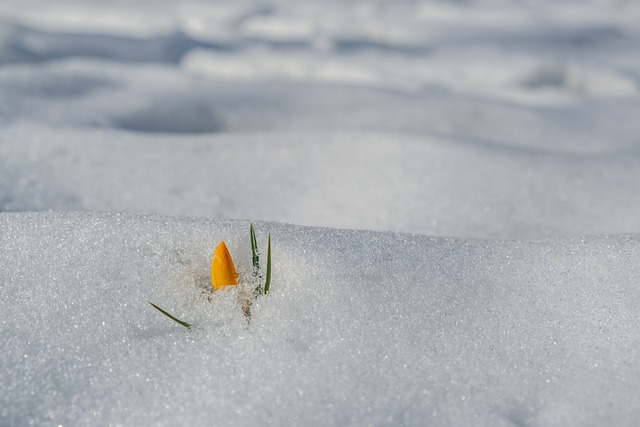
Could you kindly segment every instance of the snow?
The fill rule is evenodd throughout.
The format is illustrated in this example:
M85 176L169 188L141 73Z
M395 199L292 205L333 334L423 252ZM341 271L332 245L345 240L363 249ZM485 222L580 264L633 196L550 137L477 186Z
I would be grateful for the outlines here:
M492 425L634 425L640 413L640 315L640 144L640 58L638 54L640 6L628 1L310 1L80 1L4 0L0 10L0 425ZM224 239L243 278L250 270L249 221L254 223L262 249L271 232L273 255L272 292L254 303L249 324L239 308L236 288L210 294L209 269L214 247ZM189 331L153 310L150 301L195 326Z
M3 366L12 366L2 376L3 417L8 425L20 424L26 416L38 423L109 425L203 425L215 420L221 424L424 424L524 424L533 422L545 425L617 423L631 425L638 408L637 318L640 242L636 235L528 243L459 240L402 234L311 228L270 223L257 224L259 242L264 242L264 230L272 231L275 263L272 294L257 303L248 326L229 291L208 300L203 294L213 242L225 238L241 269L248 267L250 251L238 252L248 238L248 223L105 214L18 213L2 215L3 271L3 343ZM192 333L159 315L145 303L149 299L198 325Z

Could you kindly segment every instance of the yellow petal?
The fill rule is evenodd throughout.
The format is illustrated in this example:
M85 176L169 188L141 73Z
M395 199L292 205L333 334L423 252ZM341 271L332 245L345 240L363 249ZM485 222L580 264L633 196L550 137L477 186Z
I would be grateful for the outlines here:
M230 254L223 240L216 248L214 254L211 267L211 276L212 286L214 290L218 290L225 286L234 285L238 285L238 276Z

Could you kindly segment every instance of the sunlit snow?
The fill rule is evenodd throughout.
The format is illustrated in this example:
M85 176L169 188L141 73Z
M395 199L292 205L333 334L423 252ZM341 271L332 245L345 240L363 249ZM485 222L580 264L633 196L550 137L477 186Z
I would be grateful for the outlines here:
M3 0L0 11L0 426L398 425L417 426L634 426L640 416L640 118L640 4L621 0L376 1L94 1ZM239 307L237 289L225 288L212 294L209 270L214 247L224 239L243 281L251 272L250 221L263 248L271 232L273 257L272 291L254 302L249 323ZM152 309L151 301L194 326L190 331Z

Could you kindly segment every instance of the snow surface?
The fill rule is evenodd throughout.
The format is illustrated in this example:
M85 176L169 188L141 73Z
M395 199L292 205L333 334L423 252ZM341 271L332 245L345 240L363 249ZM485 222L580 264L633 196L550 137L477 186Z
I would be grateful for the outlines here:
M84 1L3 0L0 9L0 426L37 425L476 425L499 426L635 425L640 414L640 115L640 4L629 1L288 1ZM250 325L242 316L234 288L212 295L207 291L210 258L218 241L225 240L244 278L250 267L248 220L255 222L261 245L271 231L274 255L272 293L255 304ZM148 300L197 326L190 332L154 311Z
M634 424L639 402L638 327L640 237L626 236L527 243L460 240L413 235L258 224L258 238L264 242L264 229L271 229L274 247L273 293L255 306L248 326L231 291L207 299L204 292L212 249L211 243L224 238L241 270L251 261L247 247L248 223L105 214L22 213L1 215L3 342L2 396L3 424L19 425L28 417L38 424L129 425L287 424L291 425L400 424L505 425ZM150 299L198 327L190 333L156 313L146 302Z

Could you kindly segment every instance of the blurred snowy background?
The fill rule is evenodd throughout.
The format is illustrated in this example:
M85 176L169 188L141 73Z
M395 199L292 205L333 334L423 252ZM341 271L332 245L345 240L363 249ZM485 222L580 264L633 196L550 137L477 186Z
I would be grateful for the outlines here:
M446 236L512 238L640 231L640 123L640 54L640 6L630 1L564 1L418 2L414 1L232 2L50 2L5 0L0 6L0 104L2 180L0 210L105 210L228 218L253 218L309 225L403 231Z
M634 425L640 415L640 95L640 2L628 0L270 1L2 0L0 7L0 212L0 425L476 425L499 426ZM199 291L214 245L224 238L241 269L246 256L248 220L256 221L262 242L271 229L275 253L273 294L257 305L250 328L228 294L205 300ZM201 326L189 334L149 309L148 299Z

